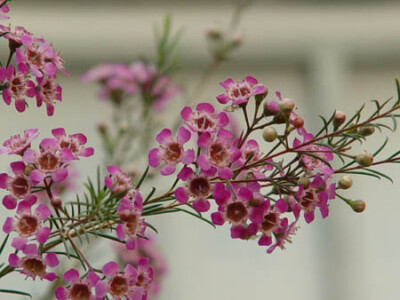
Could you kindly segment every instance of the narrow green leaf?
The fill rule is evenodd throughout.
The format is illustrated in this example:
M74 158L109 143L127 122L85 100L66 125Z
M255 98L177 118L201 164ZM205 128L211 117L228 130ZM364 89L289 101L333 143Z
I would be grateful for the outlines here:
M1 255L3 251L9 238L10 234L7 234L0 248L0 253Z
M25 296L30 298L31 299L32 299L32 295L28 293L20 291L14 290L4 289L0 289L0 293L16 294L19 295Z

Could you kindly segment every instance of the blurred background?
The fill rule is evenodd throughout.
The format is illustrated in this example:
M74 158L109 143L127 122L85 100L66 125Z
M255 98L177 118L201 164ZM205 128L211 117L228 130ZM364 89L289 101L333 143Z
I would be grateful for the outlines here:
M368 178L354 178L354 186L346 195L353 199L363 199L368 203L364 214L356 214L344 203L337 199L331 203L329 219L321 220L320 215L311 226L302 221L293 242L283 251L277 250L270 256L253 241L245 242L230 239L228 226L214 230L204 223L185 215L163 216L154 221L159 230L159 244L168 261L169 271L160 300L248 299L345 300L400 299L400 242L398 213L400 209L399 189L400 170L394 165L379 168L393 175L395 184ZM349 115L364 102L374 99L384 100L396 94L394 79L400 76L400 1L286 1L266 1L254 1L245 11L237 29L244 43L231 59L210 75L208 83L198 101L213 101L222 90L217 83L229 77L240 79L247 75L254 76L272 91L279 90L285 96L295 100L309 130L319 127L318 115L328 115L335 109L346 111ZM184 33L180 48L182 70L179 78L185 86L192 89L210 59L205 38L205 30L217 26L226 26L233 9L233 1L224 0L180 1L68 0L21 0L10 3L11 25L22 25L37 36L43 36L62 52L70 77L58 76L63 89L63 102L56 105L54 118L46 118L44 109L31 107L23 114L18 114L13 107L8 107L1 102L0 117L0 137L1 141L28 128L39 128L44 136L49 135L52 128L65 127L68 132L83 132L88 136L90 144L99 149L100 142L96 132L96 123L110 117L109 107L96 99L97 85L80 83L79 77L84 71L96 64L108 62L130 62L144 54L154 53L153 29L168 12L172 15L174 28L184 28ZM0 288L34 289L36 299L43 299L40 292L44 285L23 280L23 276L10 276L0 280ZM77 164L83 178L93 174L102 156L98 153L93 157ZM400 147L400 139L397 133L387 134L392 138L387 153ZM383 140L383 135L365 146L372 152ZM1 170L8 169L9 158L0 157ZM173 122L177 112L160 116L167 122ZM5 61L7 53L6 43L2 43L0 54ZM15 297L0 294L0 299L20 299ZM6 218L2 212L0 224Z

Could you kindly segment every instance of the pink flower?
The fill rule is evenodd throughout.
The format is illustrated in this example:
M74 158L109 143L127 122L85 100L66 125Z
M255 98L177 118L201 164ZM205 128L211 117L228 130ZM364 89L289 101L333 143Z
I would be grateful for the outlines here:
M69 149L72 153L74 157L78 158L78 156L88 157L94 155L94 149L91 147L83 147L87 143L87 139L84 134L80 133L69 135L67 136L64 128L58 128L52 130L52 134L57 140L59 144L59 149Z
M204 149L204 151L197 159L197 164L201 167L202 172L206 173L210 172L214 174L216 169L218 172L218 176L222 179L230 179L234 173L230 167L232 163L242 156L240 150L235 147L232 140L233 136L231 132L220 128L216 136L212 136L210 133L206 132L199 137L197 142L199 147Z
M23 159L24 161L33 165L35 169L29 172L29 176L32 182L36 183L40 182L47 177L51 177L54 182L61 182L68 176L67 163L72 160L76 159L72 154L70 150L66 148L60 150L58 142L56 139L46 138L41 141L40 146L40 153L32 149L28 149L24 154Z
M149 239L138 239L135 251L129 251L119 243L115 243L114 248L123 262L127 264L131 264L135 267L137 267L140 259L144 256L149 258L149 263L153 270L154 277L149 292L150 295L158 295L161 290L161 282L165 276L167 272L167 264L161 252L156 248L154 236L149 236Z
M113 166L108 166L107 169L110 174L109 176L105 177L105 184L107 188L112 188L112 191L115 193L127 192L129 189L133 188L131 181L131 178L126 174L122 172L118 166L112 165Z
M35 87L34 83L30 80L26 80L26 74L27 70L19 66L16 74L14 68L11 64L6 68L2 67L0 69L0 81L3 82L4 88L2 92L4 102L9 105L14 98L15 102L15 106L18 112L23 112L26 107L25 100L25 96L29 97L33 97L35 94Z
M9 8L7 4L6 5L6 0L1 0L0 3L0 19L2 20L6 20L10 18L4 14L9 12Z
M31 36L33 35L24 28L24 27L20 26L16 26L14 30L13 30L8 26L0 25L0 33L5 35L3 35L3 37L9 40L9 46L11 50L14 50L22 45L22 40L20 39L27 35Z
M99 296L104 297L109 293L116 300L128 299L129 300L139 300L146 299L148 290L153 278L153 270L148 265L148 260L143 258L138 261L138 269L135 269L131 264L127 264L123 272L119 272L119 268L118 264L112 261L104 265L102 269L104 275L109 276L108 282L101 281L96 284L96 292Z
M94 295L92 289L100 282L100 278L92 271L89 272L84 279L80 279L78 271L74 269L70 269L64 273L63 278L66 282L70 284L68 288L60 286L55 289L55 295L57 300L100 300L104 297L97 295L97 290Z
M121 200L118 206L117 210L119 217L121 223L116 226L116 233L118 238L122 241L126 241L125 245L128 250L134 250L136 246L136 241L143 236L146 228L145 220L141 218L142 212L142 198L138 190L130 190Z
M222 94L218 96L217 95L217 99L221 104L225 104L231 100L233 105L238 105L247 103L250 97L257 95L262 94L266 92L266 88L263 84L258 84L258 81L254 78L250 76L246 76L241 82L236 82L230 78L220 83L221 86L226 90L226 94Z
M9 259L9 263L12 267L17 268L21 268L21 273L33 279L37 277L41 279L45 279L49 281L54 281L56 278L56 274L52 272L48 272L47 269L48 267L53 268L59 264L57 257L54 253L47 253L43 258L38 252L38 248L36 244L31 244L21 243L17 249L21 251L26 255L21 259L17 254L10 254Z
M47 43L42 39L33 38L31 35L26 35L21 37L21 41L24 47L24 51L21 47L16 50L16 59L17 65L25 70L31 70L33 74L37 77L42 77L46 75L50 77L55 77L56 75L57 69L67 74L64 69L63 65L64 61L60 58L59 53L56 53L50 44Z
M182 203L186 203L191 196L194 200L193 207L197 212L207 212L210 208L210 204L207 197L211 194L212 188L209 176L204 174L200 174L196 175L191 168L185 166L179 173L177 177L182 180L187 182L185 187L180 187L175 190L174 194L178 202Z
M314 219L314 211L317 206L320 210L321 214L323 218L327 217L329 213L328 206L328 199L335 199L335 183L328 184L328 182L330 175L322 177L320 173L317 173L314 178L309 187L307 189L302 185L300 185L295 197L291 196L289 197L289 201L293 210L294 215L298 220L301 210L305 211L304 212L304 217L307 223L311 223Z
M199 103L196 107L196 111L194 111L189 107L185 107L181 112L181 116L184 121L189 128L194 132L200 133L209 132L211 133L216 132L221 128L225 127L229 122L229 118L225 112L215 113L215 109L211 104L207 103Z
M281 249L285 249L284 245L287 242L291 243L291 236L294 235L298 228L296 225L297 224L297 220L295 220L282 231L275 233L275 237L276 239L275 243L270 246L267 250L267 253L272 253L275 249L276 247L280 247Z
M39 134L37 129L26 129L28 130L24 130L24 135L22 136L19 134L13 136L9 139L3 142L3 146L0 150L0 154L6 153L8 154L12 154L23 155L26 149L30 147L32 141L37 138Z
M17 214L15 218L8 217L5 222L3 226L3 230L5 233L9 233L13 231L17 232L21 238L27 238L31 236L35 235L38 242L42 244L46 242L49 234L50 234L50 227L43 227L43 221L45 220L52 214L46 204L42 203L37 206L33 214L31 210L32 206L36 203L37 199L36 195L29 195L25 200L21 201L18 205Z
M13 209L17 206L17 201L24 198L30 194L31 190L31 181L28 176L25 175L25 167L26 169L25 163L21 161L17 161L10 164L12 171L15 175L14 177L10 176L5 173L0 174L0 188L5 189L11 193L3 197L2 204L8 209Z
M194 158L194 153L193 149L185 150L183 149L183 145L190 140L191 134L188 130L183 127L180 127L177 134L176 140L172 138L171 130L167 129L163 129L156 137L156 141L160 144L160 148L154 148L150 151L148 156L149 164L153 168L157 167L161 164L162 160L166 165L161 169L161 175L169 175L175 172L177 164L181 162L184 164L189 164L193 162Z
M55 83L55 77L49 77L46 78L42 77L37 77L37 82L38 84L36 88L36 92L37 106L40 107L44 101L46 105L47 115L51 117L54 113L54 106L55 100L62 101L62 90L61 86Z

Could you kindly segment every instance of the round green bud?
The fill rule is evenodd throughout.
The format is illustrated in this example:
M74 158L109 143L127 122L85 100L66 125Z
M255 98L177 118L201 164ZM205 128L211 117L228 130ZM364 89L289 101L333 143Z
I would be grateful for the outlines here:
M367 167L371 166L373 162L373 157L371 153L364 152L357 155L355 159L356 161L360 166Z
M375 127L371 125L365 125L367 126L363 126L358 129L358 134L362 135L363 136L368 136L372 135L375 131Z
M284 100L283 98L279 104L281 111L283 111L285 113L290 113L295 107L295 102L291 99L285 98Z
M268 127L264 129L263 134L263 139L267 142L272 142L276 139L278 135L276 129L272 127Z
M345 175L341 177L338 183L340 188L344 189L348 189L353 185L353 181L351 177L347 175Z

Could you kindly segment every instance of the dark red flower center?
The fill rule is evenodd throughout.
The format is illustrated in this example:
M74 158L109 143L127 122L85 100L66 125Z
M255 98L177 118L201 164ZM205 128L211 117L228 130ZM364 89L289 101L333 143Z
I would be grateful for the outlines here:
M243 203L239 202L234 202L236 203L232 203L227 206L226 213L228 219L234 222L239 222L243 220L247 215L247 210Z
M201 131L205 131L210 128L213 128L215 124L213 120L212 120L206 116L201 116L194 120L194 121L197 126L197 128Z
M189 188L190 192L196 196L201 197L206 197L209 195L210 191L210 184L207 178L203 177L198 177L196 178L195 178L190 181Z
M24 215L18 219L17 227L20 233L24 235L28 236L36 232L39 224L38 220L35 216L29 215Z
M112 295L117 296L122 296L126 294L128 290L128 284L127 280L123 277L119 275L116 276L111 279L110 284L110 291Z
M38 162L41 169L48 171L54 170L57 166L59 161L57 157L53 154L49 152L45 152L39 157Z
M74 283L70 290L70 295L72 300L90 300L92 294L89 288L86 284L80 283Z
M11 187L12 185L12 190L13 194L17 197L21 197L26 195L29 191L30 186L28 181L25 177L21 176L17 176L12 182Z
M41 276L45 274L45 271L46 267L43 262L39 259L35 258L29 258L25 260L24 260L22 264L24 269L36 275L37 275Z
M222 164L225 160L227 156L227 153L225 149L221 143L215 142L210 147L209 154L210 152L210 157L213 162L218 165Z
M272 230L276 225L279 220L278 214L274 213L270 213L266 215L265 215L262 222L261 227L264 232L268 232Z
M172 161L173 162L178 161L181 157L181 147L179 143L170 143L167 147L165 151L165 154L168 161Z

